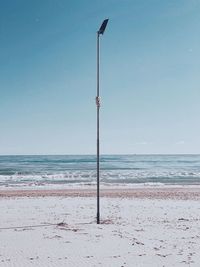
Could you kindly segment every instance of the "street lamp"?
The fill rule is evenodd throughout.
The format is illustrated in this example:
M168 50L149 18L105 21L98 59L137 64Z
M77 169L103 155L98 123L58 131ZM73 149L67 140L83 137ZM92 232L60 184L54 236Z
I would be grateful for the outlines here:
M97 224L101 223L100 222L100 203L99 194L100 190L99 179L99 172L100 168L99 163L99 156L100 152L99 147L100 147L99 142L99 117L100 103L99 84L99 57L100 39L100 35L104 35L103 34L106 28L108 21L108 19L105 19L97 32L97 94L96 98L97 114Z

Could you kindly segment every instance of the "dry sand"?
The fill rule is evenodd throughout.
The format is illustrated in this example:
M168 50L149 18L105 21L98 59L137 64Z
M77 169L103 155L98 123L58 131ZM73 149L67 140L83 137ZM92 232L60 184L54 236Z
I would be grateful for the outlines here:
M128 189L105 189L101 191L101 225L96 225L95 221L96 207L95 190L91 189L39 190L0 190L0 199L1 218L0 223L0 266L4 267L57 266L90 267L94 266L113 267L144 267L148 266L157 267L185 266L200 267L200 206L198 201L200 194L199 188L180 188L150 188Z

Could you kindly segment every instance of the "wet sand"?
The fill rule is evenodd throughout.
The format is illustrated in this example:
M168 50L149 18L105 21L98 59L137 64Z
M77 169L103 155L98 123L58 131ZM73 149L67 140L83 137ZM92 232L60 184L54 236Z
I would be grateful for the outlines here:
M101 197L117 198L137 198L146 199L144 198L151 199L166 199L199 200L200 198L200 187L191 187L184 186L180 187L164 187L160 188L154 187L147 188L143 187L137 188L115 188L113 189L109 188L105 188L101 189L100 194ZM96 197L96 188L69 188L67 189L7 189L9 190L1 189L0 192L0 197L9 197L7 198L14 197L54 197L52 196L59 197Z

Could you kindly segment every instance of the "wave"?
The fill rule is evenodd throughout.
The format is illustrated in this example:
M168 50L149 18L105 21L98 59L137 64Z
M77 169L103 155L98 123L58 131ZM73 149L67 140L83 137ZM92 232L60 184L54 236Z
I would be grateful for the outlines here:
M115 155L103 155L100 159L100 176L101 182L112 185L116 183L123 184L149 183L180 184L185 183L189 184L200 183L200 155ZM4 184L11 185L34 183L59 184L73 184L77 183L88 184L96 182L96 156L92 155L83 156L79 155L67 156L0 156L0 185Z
M149 183L179 184L186 183L190 184L199 183L200 185L200 172L182 171L146 171L137 170L131 171L116 170L114 171L111 170L107 171L102 170L100 173L100 180L105 183L111 183L109 184L117 183L121 184ZM49 183L47 184L64 183L68 184L71 183L92 183L96 181L96 171L65 171L67 172L55 173L41 173L43 174L33 173L17 173L10 175L0 175L0 184L11 184L36 182Z

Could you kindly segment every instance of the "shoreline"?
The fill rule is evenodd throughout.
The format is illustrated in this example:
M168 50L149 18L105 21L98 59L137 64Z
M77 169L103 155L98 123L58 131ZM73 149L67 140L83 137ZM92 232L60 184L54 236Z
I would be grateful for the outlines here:
M200 200L200 187L185 187L155 187L141 188L143 187L135 188L116 188L110 189L112 188L102 188L100 191L100 196L104 198L120 198L153 199L165 199L188 200ZM0 189L0 198L5 198L28 197L86 197L96 197L96 188L76 188L54 189Z

